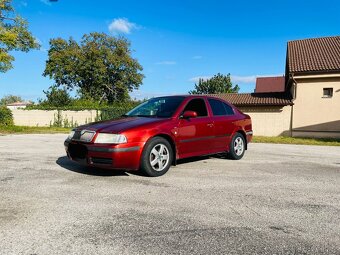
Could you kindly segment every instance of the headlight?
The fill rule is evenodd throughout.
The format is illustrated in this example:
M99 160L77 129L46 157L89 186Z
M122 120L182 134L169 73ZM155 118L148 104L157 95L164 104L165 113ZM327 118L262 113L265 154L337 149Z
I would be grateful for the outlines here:
M73 137L75 133L75 131L73 130L69 133L68 138L69 139L71 140Z
M101 143L108 144L108 143L112 144L116 144L127 143L127 139L124 135L118 134L117 134L99 133L98 134L95 140L95 143Z

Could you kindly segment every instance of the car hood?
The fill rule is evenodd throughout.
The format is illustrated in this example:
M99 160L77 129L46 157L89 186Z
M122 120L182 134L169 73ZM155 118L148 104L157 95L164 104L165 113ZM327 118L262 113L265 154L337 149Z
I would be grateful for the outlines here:
M77 128L78 129L83 129L106 133L117 133L122 132L129 129L142 126L144 125L153 124L164 122L169 119L160 118L156 118L136 117L128 117L124 118L118 119L91 123L89 124L83 125Z

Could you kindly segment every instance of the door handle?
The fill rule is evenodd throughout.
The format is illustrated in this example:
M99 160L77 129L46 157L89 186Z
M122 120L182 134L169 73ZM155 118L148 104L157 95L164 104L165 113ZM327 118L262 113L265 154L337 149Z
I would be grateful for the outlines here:
M207 126L209 127L213 127L215 125L212 123L208 123Z

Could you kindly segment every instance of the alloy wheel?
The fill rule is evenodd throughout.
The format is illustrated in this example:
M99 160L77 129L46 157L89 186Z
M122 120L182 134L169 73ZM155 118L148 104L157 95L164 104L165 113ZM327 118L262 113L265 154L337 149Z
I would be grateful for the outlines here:
M169 155L169 149L163 144L156 144L152 149L149 156L149 161L152 168L156 171L161 171L165 169L169 163L170 158Z
M243 155L242 154L244 150L244 142L242 138L241 137L237 137L234 142L234 151L237 156Z

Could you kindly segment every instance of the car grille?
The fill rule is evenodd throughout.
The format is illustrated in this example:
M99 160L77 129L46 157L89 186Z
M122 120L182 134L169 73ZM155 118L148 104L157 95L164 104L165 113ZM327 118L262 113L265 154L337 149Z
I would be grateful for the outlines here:
M68 147L68 152L71 158L76 159L85 159L87 155L87 150L86 146L79 144L74 144L70 143Z
M95 134L95 131L85 130L76 130L72 138L72 140L78 141L89 142L90 142Z

